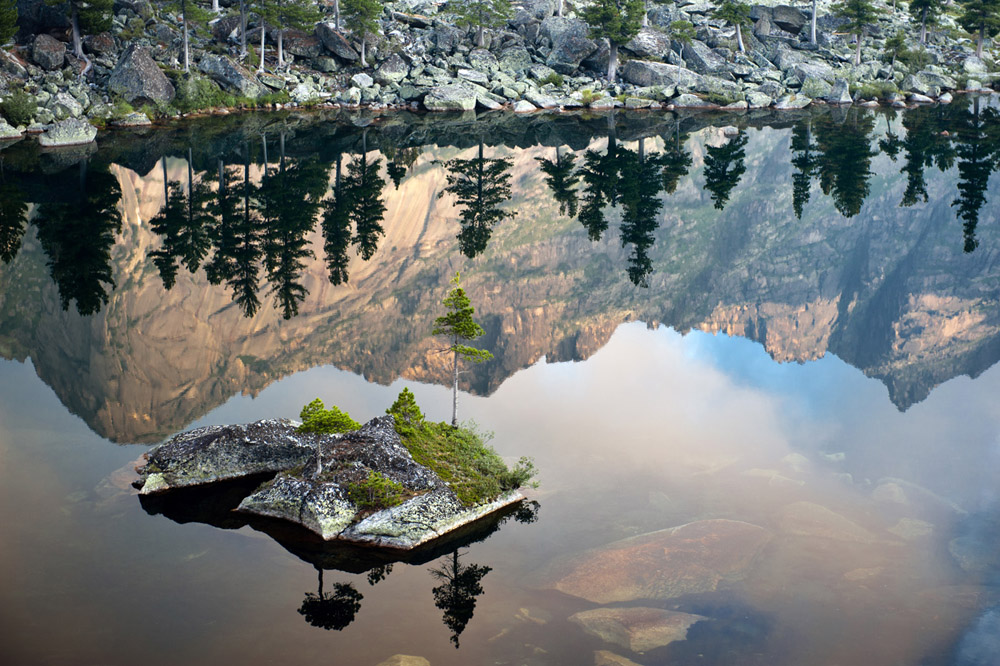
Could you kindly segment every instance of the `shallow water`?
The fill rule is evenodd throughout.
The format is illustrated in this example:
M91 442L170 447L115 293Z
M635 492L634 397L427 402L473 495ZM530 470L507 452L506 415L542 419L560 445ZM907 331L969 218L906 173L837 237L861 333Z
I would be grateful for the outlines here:
M28 664L330 661L373 666L393 654L420 655L434 664L589 664L604 649L644 664L979 664L986 638L965 632L987 621L998 599L1000 411L996 203L988 172L972 230L955 200L973 142L932 147L945 163L924 166L928 201L900 207L915 181L903 168L931 150L916 142L930 115L952 134L993 131L992 107L984 101L907 117L834 112L785 116L616 116L612 142L607 118L375 121L366 129L308 118L259 117L161 132L141 142L109 135L85 168L16 146L0 152L5 182L28 194L30 216L17 255L0 269L0 417L0 559L8 572L0 586L3 663ZM340 631L310 626L298 609L319 584L315 567L249 525L233 530L146 513L129 485L133 463L151 443L190 426L294 416L317 395L362 420L380 414L406 385L431 419L449 418L448 370L428 333L449 277L460 269L497 359L464 377L459 415L495 432L494 447L504 456L532 455L540 471L535 523L508 521L488 537L458 550L461 564L487 567L471 616L457 635L431 592L452 555L415 565L397 563L383 581L331 569L323 573L324 591L349 582L363 595L356 617ZM383 234L367 262L348 244L347 283L331 284L321 225L297 231L254 210L260 247L282 233L307 239L313 252L291 278L267 271L261 249L256 311L247 318L248 290L231 278L210 285L205 267L225 253L221 239L194 273L180 265L169 291L155 253L166 241L152 228L164 202L163 171L185 191L190 154L193 180L218 194L218 160L234 193L262 186L281 171L281 143L288 173L317 156L323 189L336 187L335 162L382 161ZM746 522L767 531L762 550L713 589L666 597L595 603L554 588L582 556L621 539L711 519ZM652 216L629 194L608 211L605 233L561 213L535 157L608 156L609 143L623 161L594 171L624 175L681 144L692 161ZM479 134L485 158L510 158L512 218L498 222L476 253L464 243L441 161L479 156ZM45 207L102 170L119 183L122 224L106 248L64 263ZM701 615L683 640L639 653L587 633L568 617L601 606L653 607ZM794 193L793 137L832 122L806 202ZM706 188L706 164L746 138L745 154L731 190ZM385 171L388 156L413 146L412 160L396 189ZM858 180L828 165L848 162L867 144L869 177ZM281 280L305 289L288 320ZM721 539L710 553L737 557L741 545ZM697 576L697 571L645 572L644 577ZM725 125L738 125L742 133L726 139ZM838 133L854 143L829 144Z

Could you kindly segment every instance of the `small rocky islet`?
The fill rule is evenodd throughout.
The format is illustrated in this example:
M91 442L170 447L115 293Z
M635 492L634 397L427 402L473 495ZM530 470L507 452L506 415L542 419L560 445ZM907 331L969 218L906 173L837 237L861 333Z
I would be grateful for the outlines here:
M287 420L267 419L244 425L209 426L177 434L145 455L134 484L142 498L197 487L223 486L232 481L261 478L234 510L244 516L279 520L303 528L327 541L405 551L419 547L526 499L519 488L527 472L520 466L511 471L485 446L478 453L495 478L488 477L473 494L461 487L458 472L450 483L431 467L416 462L397 430L394 414L376 417L357 429L342 433L302 432L301 425ZM451 460L441 459L438 471L458 467ZM444 424L431 424L438 432L453 428ZM458 434L469 432L455 427Z
M115 0L108 30L83 36L85 61L73 55L66 12L45 6L42 0L21 0L17 46L0 52L0 106L14 94L27 94L28 112L0 121L0 139L16 139L26 132L43 133L47 147L93 142L92 125L134 126L165 118L235 106L408 108L441 111L635 108L794 109L817 103L903 105L951 100L951 91L989 91L997 76L989 51L977 58L973 40L957 36L954 16L944 15L923 46L916 43L915 27L903 12L887 5L861 41L861 65L854 65L854 39L827 0L818 2L817 40L811 41L809 14L796 7L767 0L751 5L742 53L732 26L714 17L715 4L704 0L684 0L664 5L650 4L645 27L619 50L622 62L615 80L606 80L610 49L606 39L594 37L580 13L587 3L568 3L559 17L555 0L516 1L507 23L484 31L480 47L473 28L458 28L448 5L428 0L400 0L384 3L376 32L365 39L368 61L361 65L361 40L326 17L311 30L281 30L285 67L265 61L265 71L254 71L258 63L240 60L238 4L223 1L220 15L190 30L190 72L183 72L183 31L179 15L149 0ZM889 38L900 31L909 34L910 57L890 59L884 53ZM671 30L678 20L692 23L695 38L681 42ZM251 12L246 39L259 49L262 27ZM263 26L267 59L277 50L278 30Z

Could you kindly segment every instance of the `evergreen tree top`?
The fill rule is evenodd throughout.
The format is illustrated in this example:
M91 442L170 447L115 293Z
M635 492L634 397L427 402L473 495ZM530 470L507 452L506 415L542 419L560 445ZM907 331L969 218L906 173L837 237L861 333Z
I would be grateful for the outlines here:
M712 14L714 18L725 21L730 24L736 26L736 25L745 26L751 24L750 13L750 5L736 0L723 0L723 2L714 10Z
M583 10L581 14L582 19L590 26L590 35L595 38L607 38L613 45L623 45L633 38L638 32L641 27L642 16L645 12L645 6L643 0L596 0L593 4Z
M852 33L859 34L867 27L877 21L884 11L876 8L870 0L842 0L833 5L832 9L835 15L848 19L847 30Z

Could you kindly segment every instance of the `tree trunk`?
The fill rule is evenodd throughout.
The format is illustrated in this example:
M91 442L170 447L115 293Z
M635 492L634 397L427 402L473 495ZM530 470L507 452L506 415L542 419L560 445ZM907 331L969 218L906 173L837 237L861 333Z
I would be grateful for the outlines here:
M164 208L166 208L169 199L168 186L168 176L166 162L166 158L164 155L161 159L161 164L163 173L164 183Z
M341 22L340 13L339 0L334 0L335 29L339 32L341 29Z
M643 12L641 24L642 27L648 27L648 0L644 0L643 7Z
M861 62L862 33L860 31L857 35L857 40L855 56L854 62L855 66L859 66Z
M190 73L189 41L189 34L187 17L186 12L186 0L185 0L182 3L183 40L184 60L184 73Z
M457 428L457 399L458 377L458 353L457 349L453 349L453 407L452 426ZM457 347L458 343L458 338L456 334L453 339L453 347Z
M557 4L556 13L557 16L562 17L563 15L563 8L564 0L557 0Z
M71 14L72 38L74 51L74 55L86 64L80 74L80 79L84 78L91 68L92 63L83 52L79 26L78 11L73 4Z
M241 62L247 58L248 52L246 38L247 17L246 8L246 0L240 0L239 4L240 22L240 47L239 60Z
M361 67L367 67L366 58L366 34L362 34L361 43L360 57L360 61Z
M220 14L221 10L219 3L219 0L212 0L212 2L211 11L216 14Z
M741 27L740 23L735 25L736 30L736 34L738 45L739 51L742 53L746 53L746 51L742 36Z
M810 41L813 45L817 43L816 27L817 29L817 0L812 0L812 8L810 24Z
M266 31L264 23L262 21L261 26L261 38L258 73L265 73L265 62L264 58L265 54L265 35Z
M609 61L607 75L608 81L613 83L616 77L618 58L618 45L614 42L610 42Z
M925 6L922 11L921 20L920 38L919 40L921 44L926 44L926 27L927 9Z
M189 223L193 221L193 160L191 147L189 147L188 152L187 169L188 167L188 219Z
M280 25L278 28L277 44L278 54L278 62L277 64L278 68L283 68L285 64L283 56L283 29Z
M983 45L985 34L985 25L981 24L979 29L977 42L976 53L976 58L982 58Z

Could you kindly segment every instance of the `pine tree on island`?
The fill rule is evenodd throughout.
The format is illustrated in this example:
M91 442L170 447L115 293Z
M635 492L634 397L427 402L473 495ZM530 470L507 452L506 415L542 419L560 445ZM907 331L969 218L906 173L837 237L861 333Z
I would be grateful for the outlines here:
M638 33L645 10L644 0L597 0L583 10L580 17L590 26L590 35L594 38L608 38L610 49L607 76L609 82L614 82L617 71L619 47L627 43Z
M460 26L473 26L477 29L475 42L477 47L482 48L484 44L484 34L486 27L502 27L513 14L509 0L457 0L449 5L450 10L456 14L456 24Z
M479 324L474 321L473 317L475 310L460 283L460 273L457 272L451 282L455 286L441 302L448 310L446 314L436 318L432 334L448 336L452 344L440 351L453 353L452 369L453 405L452 426L457 427L457 410L458 366L459 358L477 363L492 359L493 355L488 351L469 346L463 343L481 337L485 332Z
M742 26L751 25L750 14L750 6L745 3L734 0L723 0L719 6L713 11L712 16L717 19L722 20L734 26L738 46L740 53L745 53L746 49L742 36Z
M842 0L833 6L835 15L845 18L849 21L845 27L849 33L856 35L857 40L854 63L858 67L861 63L861 51L862 41L865 29L876 21L882 13L870 0Z

